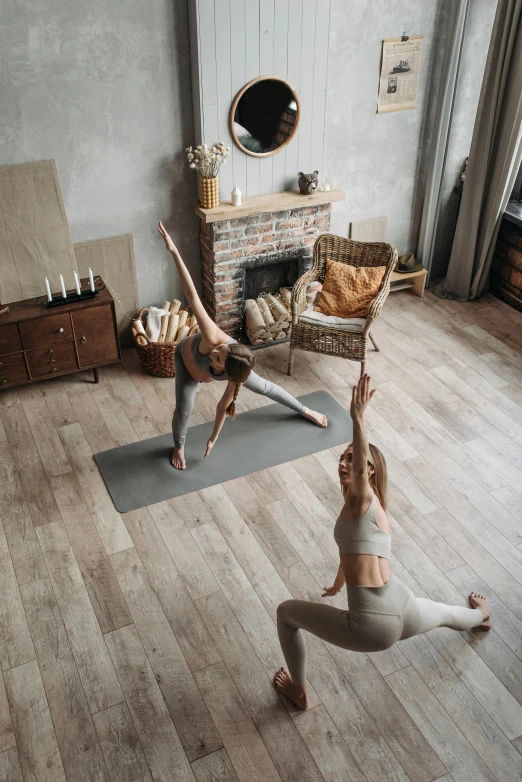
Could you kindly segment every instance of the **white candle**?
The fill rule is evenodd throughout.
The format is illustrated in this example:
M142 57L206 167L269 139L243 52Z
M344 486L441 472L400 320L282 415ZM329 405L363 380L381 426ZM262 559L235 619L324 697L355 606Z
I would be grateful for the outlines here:
M65 287L64 280L62 275L60 275L60 280L61 290L63 298L66 298L67 296Z
M92 270L93 269L89 268L89 275L90 289L93 293L95 291L93 275Z
M76 291L79 297L81 295L80 284L80 282L77 274L75 270L74 273L73 271L74 275Z
M47 301L50 302L52 301L52 296L49 283L48 278L45 278L45 282L47 295Z

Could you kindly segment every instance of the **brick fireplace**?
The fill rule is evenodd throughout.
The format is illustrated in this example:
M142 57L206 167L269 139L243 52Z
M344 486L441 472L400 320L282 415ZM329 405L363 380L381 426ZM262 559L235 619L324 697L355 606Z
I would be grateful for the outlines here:
M201 220L202 283L203 301L207 310L222 329L237 337L242 336L246 282L249 271L264 267L258 279L262 287L273 280L274 290L256 290L249 278L248 296L277 292L281 284L292 285L301 274L309 268L316 237L330 230L331 202L345 197L341 190L328 193L300 196L294 193L276 193L273 198L266 196L246 198L243 207L233 207L229 203L212 210L195 209ZM238 211L251 213L235 216Z

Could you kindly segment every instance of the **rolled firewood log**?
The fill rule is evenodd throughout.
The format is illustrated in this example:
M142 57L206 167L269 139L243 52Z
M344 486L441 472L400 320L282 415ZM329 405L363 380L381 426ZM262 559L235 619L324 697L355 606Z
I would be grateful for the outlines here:
M284 287L280 289L280 293L283 300L288 309L290 310L291 303L292 289L293 288L288 287Z
M197 325L197 319L195 315L194 315L187 317L186 325L191 329L195 326Z
M262 314L257 303L254 299L247 299L245 302L245 312L247 327L254 333L259 330L266 331L266 325Z
M133 326L132 330L132 334L133 338L135 338L137 343L141 346L145 346L147 345L147 341L145 337L146 336L142 336ZM142 333L145 334L145 332Z
M146 334L145 329L141 320L142 319L136 319L133 323L132 325L137 334L144 335Z
M170 314L178 314L181 306L181 301L174 299L169 309L170 309Z
M264 341L261 339L257 339L250 342L254 345L259 345L264 344Z
M178 342L185 338L187 336L188 336L190 330L188 326L184 325L179 330L177 335L176 337L176 341Z
M170 314L169 319L168 327L165 339L165 343L173 343L175 340L179 325L179 314Z
M198 324L196 324L196 325L191 328L190 327L189 335L195 334L199 332L200 330L200 328Z
M161 322L160 333L158 339L158 343L163 343L166 341L166 337L169 323L169 315L165 315L161 317Z
M188 317L188 311L186 310L180 310L179 315L178 332L181 327L182 327L186 325Z
M171 304L171 302L169 301L164 301L162 308L163 309L168 312L169 312Z
M264 298L260 297L256 299L258 306L266 325L267 330L270 330L274 326L275 322L272 314L269 307Z
M286 321L290 318L288 312L280 300L276 299L272 294L266 294L264 298L270 309L275 321L279 323L282 321Z
M287 336L285 331L283 330L282 329L279 333L274 336L274 339L283 339Z

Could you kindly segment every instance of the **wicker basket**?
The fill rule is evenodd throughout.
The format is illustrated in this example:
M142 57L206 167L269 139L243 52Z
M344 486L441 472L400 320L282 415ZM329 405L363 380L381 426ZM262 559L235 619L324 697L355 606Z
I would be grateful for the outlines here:
M175 363L174 359L177 342L165 343L159 343L151 342L146 335L134 335L134 341L138 356L144 368L149 374L159 377L175 377ZM140 312L138 318L143 324L145 329L148 310L148 308L143 308ZM137 341L137 336L141 336L147 341L147 345L140 345Z

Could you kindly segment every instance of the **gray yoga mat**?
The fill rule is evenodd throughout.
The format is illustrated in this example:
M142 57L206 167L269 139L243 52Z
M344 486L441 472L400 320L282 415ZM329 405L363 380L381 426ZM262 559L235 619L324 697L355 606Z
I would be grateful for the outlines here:
M195 491L286 462L350 441L352 436L351 418L347 410L325 391L318 391L298 398L306 407L322 412L328 417L329 425L325 430L277 403L239 414L233 421L227 420L209 457L202 459L213 428L213 422L191 427L188 431L185 450L187 470L177 471L170 463L173 446L172 434L167 434L140 441L96 454L95 459L118 512L127 512Z

